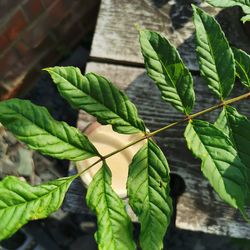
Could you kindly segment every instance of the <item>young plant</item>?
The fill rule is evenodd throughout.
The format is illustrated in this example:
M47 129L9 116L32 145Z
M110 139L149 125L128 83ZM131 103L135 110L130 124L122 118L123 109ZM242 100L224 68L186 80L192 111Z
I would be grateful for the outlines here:
M59 208L68 189L73 180L101 161L102 165L89 186L86 199L88 205L97 215L98 230L96 234L96 240L100 249L130 250L136 248L132 235L132 223L125 209L124 203L111 188L111 174L106 159L143 140L145 144L135 155L130 165L127 184L129 203L141 223L140 236L140 247L144 250L158 250L163 248L163 238L170 222L172 211L172 203L169 194L170 171L164 154L151 137L181 123L188 123L184 134L189 149L202 161L201 170L221 199L241 212L244 218L248 220L245 208L250 205L250 124L249 120L229 105L250 98L250 92L232 99L226 99L232 91L236 75L246 87L250 89L250 56L239 49L231 49L224 34L216 20L197 7L193 6L196 31L197 51L201 72L211 90L218 98L219 104L191 115L195 100L192 75L184 64L177 51L166 38L155 32L147 30L140 30L140 42L147 72L159 88L162 98L183 114L184 118L155 131L149 132L134 105L123 92L119 90L109 81L103 77L93 73L89 73L83 76L78 68L70 67L56 67L44 69L50 74L60 93L74 108L81 109L96 117L102 125L111 124L114 131L124 134L141 133L141 137L132 143L107 155L101 155L84 134L63 122L55 121L44 107L40 107L26 100L12 99L0 103L0 122L31 148L49 156L74 161L79 161L95 156L100 157L96 162L78 174L33 187L13 176L7 177L0 182L0 240L9 237L30 220L45 218ZM223 110L214 124L195 118L219 108Z

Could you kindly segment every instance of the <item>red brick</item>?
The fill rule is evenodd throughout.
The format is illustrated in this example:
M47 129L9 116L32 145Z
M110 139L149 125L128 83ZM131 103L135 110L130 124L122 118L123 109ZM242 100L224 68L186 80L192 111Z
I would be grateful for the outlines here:
M43 41L46 37L48 35L51 24L51 20L49 19L47 15L43 15L35 24L35 26L33 26L25 31L25 33L23 37L24 42L32 49L33 49L39 46Z
M5 83L4 82L0 80L0 100L1 100L5 99L2 97L8 93L8 89L5 87Z
M0 12L0 22L2 17L3 18L4 18L6 14L6 13L10 13L16 6L17 2L15 1L7 0L3 0L5 1L0 1L1 2L0 7L1 5Z
M15 45L15 47L21 57L25 57L30 50L29 46L22 40L18 41Z
M53 5L51 4L55 1L51 0L42 0L44 6L47 7L51 5Z
M53 24L53 26L56 26L63 18L69 14L70 9L65 5L63 1L59 0L55 2L52 7L48 9L48 16L51 20Z
M23 9L25 13L31 21L32 20L33 20L39 16L43 11L43 7L41 1L42 0L29 0L23 7Z
M21 10L20 10L15 13L15 14L7 24L5 30L6 30L6 34L8 38L11 42L15 40L18 36L22 30L24 30L27 25L27 22L25 17Z
M1 53L1 52L5 50L8 46L10 42L9 42L8 38L4 35L0 35L0 55Z
M31 48L26 45L23 41L20 41L17 45L16 43L16 48L18 51L21 57L21 62L26 65L30 65L36 62L38 59L41 60L41 58L45 55L46 51L47 51L53 47L54 49L55 44L53 39L49 36L45 37L42 42L35 48Z
M12 69L16 67L16 65L20 60L20 58L18 54L15 49L12 49L7 52L1 57L0 58L0 73L2 77L6 76Z

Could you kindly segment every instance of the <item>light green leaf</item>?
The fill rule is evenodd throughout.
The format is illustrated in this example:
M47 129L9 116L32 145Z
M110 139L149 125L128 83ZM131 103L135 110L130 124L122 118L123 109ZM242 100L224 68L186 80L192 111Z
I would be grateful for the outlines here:
M234 48L233 47L233 51L236 65L236 71L237 75L242 83L249 88L250 88L250 57L247 53L242 50Z
M133 210L138 217L141 225L140 240L140 245L143 250L158 250L163 248L163 238L170 222L172 211L172 202L169 193L169 184L170 180L168 163L164 155L158 146L150 139L149 139L147 143L136 153L129 168L129 174L127 186L128 192L129 202Z
M222 200L223 200L233 207L239 209L242 213L244 217L246 217L244 207L247 189L247 184L245 174L245 167L241 161L233 145L228 137L224 133L208 122L198 120L194 120L189 122L185 132L185 137L187 141L188 147L193 153L197 157L202 160L202 164L201 168L203 173Z
M225 131L223 130L226 129L227 133L230 137L232 142L234 145L239 157L244 165L245 165L245 171L247 178L247 182L249 190L250 190L250 121L244 116L238 113L236 109L232 107L228 106L226 106L222 111L220 115L215 124L221 131ZM249 196L248 201L250 198ZM250 192L249 195L250 197Z
M141 132L145 132L145 126L143 122L139 117L135 106L122 91L118 90L113 84L103 77L93 73L89 73L83 76L78 68L72 67L56 67L44 69L49 72L61 95L75 108L81 109L96 117L99 122L103 124L111 124L114 130L120 133L129 134Z
M219 116L215 122L214 124L216 128L217 128L223 132L226 136L228 136L232 143L233 143L233 138L231 137L231 133L230 128L228 124L228 121L226 111L224 107L223 109Z
M233 87L235 78L235 65L234 60L233 53L223 32L220 26L216 20L211 16L207 14L202 10L198 8L193 5L194 15L194 21L196 29L196 37L197 47L196 49L199 61L201 73L204 76L208 83L209 88L222 100L227 97L230 93Z
M148 74L155 82L161 92L162 99L171 103L175 108L188 115L192 110L195 100L195 96L193 88L193 81L192 76L180 57L179 53L169 41L158 33L152 31L146 30L140 30L140 40L141 50L144 57L145 65Z
M227 7L240 6L246 15L247 14L249 15L247 15L241 19L244 23L245 22L250 20L250 1L248 0L207 0L208 3L216 7L226 8Z
M97 172L88 188L87 194L86 198L88 206L95 212L97 216L98 230L95 235L98 246L100 250L127 250L136 249L134 241L133 243L132 229L132 225L131 221L126 212L124 203L112 189L111 186L111 174L110 170L104 161L102 168Z
M245 23L249 21L250 21L250 14L248 14L244 16L241 18L241 20L244 24Z
M89 158L98 155L98 152L88 139L88 138L81 133L75 128L70 126L64 122L59 122L53 119L46 108L32 104L29 100L12 99L6 101L0 102L0 122L16 136L20 140L28 145L32 149L34 149L44 154L60 159L66 159L75 161Z
M18 179L18 178L13 176L9 176L0 182L0 241L10 236L14 233L21 227L29 221L34 220L45 218L49 216L52 213L59 209L63 201L65 195L72 181L74 180L75 176L60 179L44 184L37 186L32 187L27 183Z

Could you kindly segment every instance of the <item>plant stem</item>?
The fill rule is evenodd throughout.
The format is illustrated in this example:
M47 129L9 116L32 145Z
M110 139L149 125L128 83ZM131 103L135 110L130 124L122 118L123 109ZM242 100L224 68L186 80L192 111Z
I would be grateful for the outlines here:
M128 144L120 149L114 151L104 156L103 156L95 162L85 169L78 174L77 173L77 177L81 175L94 166L100 162L105 160L110 157L136 144L141 141L145 140L160 133L164 131L180 124L186 122L195 118L213 111L217 109L225 106L231 104L250 98L250 92L247 93L239 96L222 102L218 104L206 109L193 114L186 117L180 120L167 125L159 129L152 132L148 133L142 137Z

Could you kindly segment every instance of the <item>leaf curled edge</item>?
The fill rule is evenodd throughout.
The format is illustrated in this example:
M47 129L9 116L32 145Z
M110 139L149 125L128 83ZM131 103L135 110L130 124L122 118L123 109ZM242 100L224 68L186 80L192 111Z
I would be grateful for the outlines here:
M127 185L129 202L133 210L138 217L141 225L140 240L140 245L143 250L157 250L163 248L163 238L170 222L172 211L172 201L169 195L169 183L170 181L168 164L164 155L158 146L150 139L149 139L147 143L136 153L129 168L129 173Z
M124 203L112 189L111 186L111 172L105 161L100 169L95 175L93 179L88 188L86 199L88 206L96 213L97 217L98 230L95 235L96 240L98 244L99 249L104 250L132 250L136 248L133 241L132 228L132 224L130 219L126 212Z

